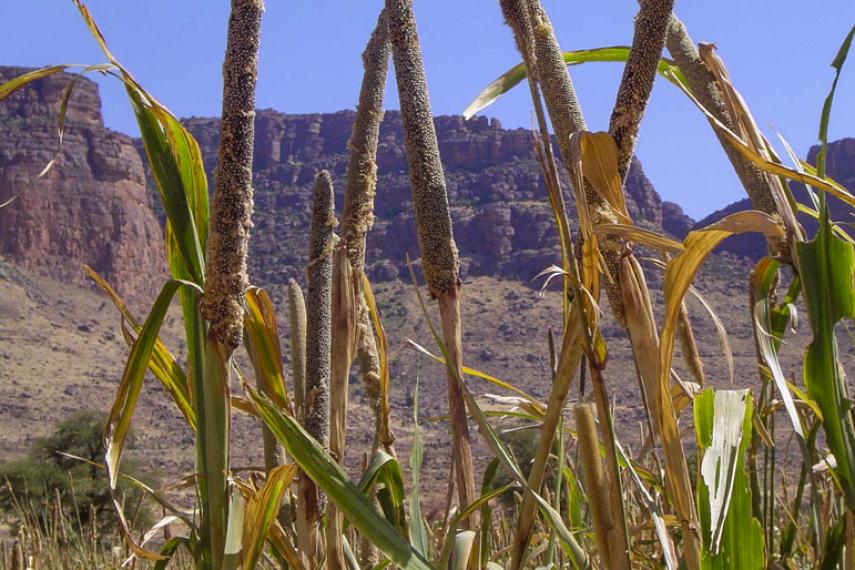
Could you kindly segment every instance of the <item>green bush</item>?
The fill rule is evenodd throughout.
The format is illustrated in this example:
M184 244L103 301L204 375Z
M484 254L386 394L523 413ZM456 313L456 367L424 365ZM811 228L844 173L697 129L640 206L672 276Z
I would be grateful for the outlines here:
M78 412L57 424L53 432L45 437L36 439L25 457L0 464L0 480L3 484L0 494L0 508L14 517L23 512L48 512L42 506L51 505L53 510L58 506L73 524L90 524L93 520L101 527L115 526L115 516L105 472L102 467L104 455L103 430L107 417L101 412L87 410ZM150 521L151 517L142 502L143 497L141 491L121 482L117 493L130 507L126 512L138 514L134 517L138 527ZM124 472L139 477L131 462L125 462ZM72 455L93 462L92 464L62 454Z

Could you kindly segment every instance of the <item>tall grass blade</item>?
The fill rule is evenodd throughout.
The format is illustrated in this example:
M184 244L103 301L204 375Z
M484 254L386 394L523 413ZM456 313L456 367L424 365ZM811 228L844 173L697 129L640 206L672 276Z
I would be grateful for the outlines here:
M413 440L409 460L411 484L412 489L409 504L409 532L411 544L418 552L427 557L429 553L429 542L428 533L421 509L420 486L421 471L424 453L419 418L419 376L417 372L413 395Z
M526 78L526 72L524 64L520 63L508 70L481 91L463 112L464 118L468 119L483 110ZM564 62L569 66L590 62L626 62L629 56L630 46L614 46L610 47L563 52ZM682 81L682 74L672 61L664 58L659 62L658 73L670 81ZM671 71L667 75L665 71Z
M835 72L835 76L830 90L824 102L821 114L819 133L820 148L816 160L816 167L820 177L824 176L825 170L825 161L827 149L827 138L832 106L839 78L851 47L855 33L855 25L853 25L840 47L831 65Z
M297 467L293 464L279 466L269 472L263 486L248 498L244 518L243 535L242 542L244 553L242 569L251 570L255 568L263 549L271 527L276 519L281 503L281 498L291 484L297 472Z
M527 492L543 514L550 527L555 530L568 556L572 561L575 568L590 568L590 562L587 555L567 528L560 513L549 504L539 493L539 489L535 490L530 487L521 469L489 421L486 415L459 376L455 372L454 376L461 388L470 415L476 420L481 434L488 446L502 465L519 484L527 488ZM412 283L423 315L436 344L448 363L446 348L433 323L429 316L424 300L418 287L411 262L408 266ZM450 371L453 367L446 364L446 368Z
M183 285L193 285L175 280L170 280L163 287L142 327L129 356L105 430L106 463L111 489L115 489L118 480L120 463L125 441L145 375L166 313L177 290Z
M345 515L349 521L387 556L403 570L429 570L433 568L424 557L402 539L395 528L376 509L370 500L347 476L341 468L317 442L291 417L285 414L270 401L248 386L243 386L255 405L262 420L271 430L283 445L288 453L300 467Z
M192 405L188 380L183 370L165 344L158 338L155 342L149 364L149 369L161 382L192 429L196 429L196 415ZM133 330L133 335L138 335L141 329L139 323L113 288L91 268L83 265L84 272L91 280L106 293L118 310L123 318L123 324L122 328L126 341L131 348L135 342L135 338L123 325L126 321Z
M855 507L855 428L850 410L851 404L843 374L839 362L835 327L842 319L855 317L855 288L852 283L855 272L855 245L837 237L831 230L825 194L820 193L820 220L818 232L812 242L798 242L795 247L797 265L802 281L802 290L813 336L805 354L803 373L809 397L817 402L822 413L822 421L828 445L836 460L835 474L841 479L847 505L850 509ZM819 128L821 149L818 157L816 173L819 178L825 178L825 162L824 157L830 112L838 80L855 35L855 25L843 42L832 64L835 71L835 77L823 107Z

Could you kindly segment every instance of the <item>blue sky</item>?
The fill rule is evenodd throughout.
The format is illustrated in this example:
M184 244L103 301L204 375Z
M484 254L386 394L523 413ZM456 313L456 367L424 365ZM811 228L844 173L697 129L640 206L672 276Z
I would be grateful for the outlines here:
M855 3L851 0L728 0L720 2L681 0L675 8L696 40L714 42L760 124L772 138L776 128L803 155L815 141L820 107L832 79L831 62L842 39L855 21ZM258 105L292 113L328 112L355 107L361 76L360 54L381 6L382 0L268 0L263 32ZM221 94L220 71L229 1L223 0L90 0L88 4L115 54L151 92L179 116L209 116L218 114ZM745 195L705 121L682 94L661 80L655 88L637 152L651 181L666 200L677 201L696 219ZM460 113L479 90L518 60L509 30L504 26L496 0L415 0L434 114ZM5 24L0 40L0 64L96 63L103 60L70 0L0 0L0 20ZM544 0L564 49L578 49L630 43L636 0L594 2ZM591 64L571 70L591 130L606 130L621 70L620 64ZM851 61L840 83L830 135L832 139L855 135L855 61ZM485 111L508 127L529 127L531 108L525 88L516 90ZM104 110L107 126L134 135L135 126L122 91L114 82L102 80ZM387 96L387 108L398 107L393 85Z

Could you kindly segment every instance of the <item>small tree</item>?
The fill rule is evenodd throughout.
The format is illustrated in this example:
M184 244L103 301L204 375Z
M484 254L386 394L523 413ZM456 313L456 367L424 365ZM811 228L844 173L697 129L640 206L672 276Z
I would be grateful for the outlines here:
M73 524L87 523L94 518L103 528L113 526L115 521L106 474L100 466L104 458L103 428L107 418L101 411L85 410L76 413L58 423L52 433L45 437L36 439L25 457L0 464L0 480L3 484L0 494L0 508L9 513L31 510L41 513L40 521L43 525L49 513L40 506L58 503ZM124 484L118 493L125 496L128 504L142 506L142 492ZM143 508L135 519L140 526L151 518ZM124 464L124 473L136 472L132 461Z

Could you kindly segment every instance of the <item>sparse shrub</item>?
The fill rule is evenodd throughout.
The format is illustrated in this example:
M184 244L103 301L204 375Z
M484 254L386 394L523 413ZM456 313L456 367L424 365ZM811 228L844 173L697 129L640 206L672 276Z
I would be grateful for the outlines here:
M36 439L26 457L0 464L0 481L4 482L0 496L0 507L14 519L18 509L28 505L61 504L66 517L76 525L87 524L94 518L102 528L114 527L116 522L105 472L101 465L104 457L103 428L106 421L106 415L98 411L85 410L76 413L58 423L49 435ZM151 522L151 516L144 504L142 492L123 482L117 489L118 496L124 498L131 512L138 511L138 515L131 519L141 528ZM132 460L125 463L124 472L139 478ZM48 511L42 511L41 522L47 524ZM72 455L82 459L76 459L62 454ZM148 483L152 482L152 476L148 474Z

